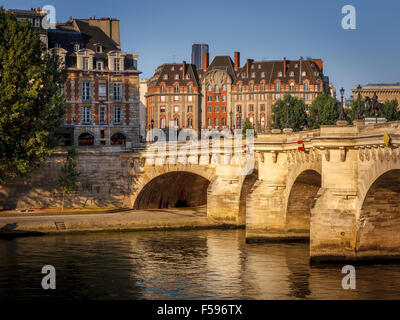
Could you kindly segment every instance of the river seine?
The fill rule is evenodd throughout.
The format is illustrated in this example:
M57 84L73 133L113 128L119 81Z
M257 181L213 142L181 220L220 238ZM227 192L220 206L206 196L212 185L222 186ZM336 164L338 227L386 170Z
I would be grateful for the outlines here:
M343 290L341 283L344 276L341 272L343 265L310 266L308 259L308 244L245 244L245 230L194 230L184 231L109 232L80 234L65 234L0 240L0 299L183 299L400 299L400 264L380 264L356 266L356 290ZM41 282L44 275L41 271L44 265L53 265L56 270L56 290L42 290Z

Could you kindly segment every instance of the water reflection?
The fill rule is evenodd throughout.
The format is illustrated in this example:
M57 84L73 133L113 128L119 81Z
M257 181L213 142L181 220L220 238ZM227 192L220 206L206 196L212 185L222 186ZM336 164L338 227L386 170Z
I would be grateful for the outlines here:
M341 285L341 265L310 266L308 260L308 244L245 244L244 230L201 230L195 231L144 232L122 233L98 233L74 235L60 235L31 238L22 238L10 240L0 240L0 299L52 298L85 299L398 299L400 295L400 264L369 265L357 266L357 290L342 290ZM41 267L46 264L55 265L57 272L57 289L53 291L41 289Z

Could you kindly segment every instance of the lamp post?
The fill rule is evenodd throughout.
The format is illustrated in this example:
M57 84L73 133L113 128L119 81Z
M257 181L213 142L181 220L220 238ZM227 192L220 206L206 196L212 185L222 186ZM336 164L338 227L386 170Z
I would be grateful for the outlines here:
M291 128L289 122L289 117L288 112L290 104L289 102L286 102L286 126L284 127L289 128Z
M233 118L233 113L234 112L230 111L230 128L232 132L232 130L233 124L232 126Z
M275 118L274 129L281 129L279 128L278 119L278 110L279 106L278 103L276 103L275 108Z
M358 107L357 111L356 120L363 120L363 116L361 112L361 89L362 89L361 85L359 85L357 86L358 100Z
M154 124L154 120L151 120L151 141L153 142L154 137L153 134Z
M345 90L343 87L340 89L341 99L341 108L339 118L340 121L344 121L345 120L344 109L343 99Z

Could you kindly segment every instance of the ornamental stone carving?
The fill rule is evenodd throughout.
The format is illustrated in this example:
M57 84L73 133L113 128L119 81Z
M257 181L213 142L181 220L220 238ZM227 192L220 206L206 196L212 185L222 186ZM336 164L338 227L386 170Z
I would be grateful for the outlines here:
M222 70L218 69L214 69L209 71L205 74L203 82L205 86L209 86L209 85L213 87L217 84L220 88L223 85L228 85L232 84L232 80L228 73Z

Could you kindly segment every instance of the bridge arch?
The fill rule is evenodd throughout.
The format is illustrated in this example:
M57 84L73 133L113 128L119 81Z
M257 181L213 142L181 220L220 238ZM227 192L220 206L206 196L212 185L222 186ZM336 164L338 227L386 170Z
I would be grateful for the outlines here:
M297 170L289 174L287 182L286 209L285 222L285 227L286 231L295 233L308 239L310 231L311 210L314 205L316 196L321 186L322 181L320 164L315 163L313 164L303 165L300 170Z
M178 165L171 165L148 167L145 169L145 173L141 174L134 183L135 189L131 197L131 203L134 209L147 209L181 207L187 207L205 205L207 202L207 190L209 186L215 179L214 170L205 166L177 164Z
M361 257L365 255L369 257L380 256L384 255L388 257L399 256L400 248L400 168L389 170L377 177L371 184L363 199L359 214L356 243L356 255Z

